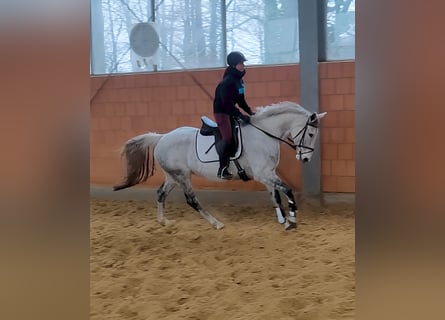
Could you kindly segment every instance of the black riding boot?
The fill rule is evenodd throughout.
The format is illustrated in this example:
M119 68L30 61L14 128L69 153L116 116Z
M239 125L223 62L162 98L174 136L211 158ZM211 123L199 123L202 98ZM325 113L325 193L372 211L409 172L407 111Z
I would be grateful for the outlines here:
M228 168L229 164L229 146L225 141L221 141L220 144L219 153L218 151L219 157L219 162L220 166L218 170L217 176L218 178L227 180L232 179L233 175L229 172Z

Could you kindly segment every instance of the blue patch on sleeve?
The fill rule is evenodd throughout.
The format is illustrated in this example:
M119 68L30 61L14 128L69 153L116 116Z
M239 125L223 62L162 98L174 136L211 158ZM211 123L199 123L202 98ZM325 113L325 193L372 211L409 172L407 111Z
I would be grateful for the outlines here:
M239 90L238 88L239 94L244 94L245 92L244 83L241 88L240 86Z

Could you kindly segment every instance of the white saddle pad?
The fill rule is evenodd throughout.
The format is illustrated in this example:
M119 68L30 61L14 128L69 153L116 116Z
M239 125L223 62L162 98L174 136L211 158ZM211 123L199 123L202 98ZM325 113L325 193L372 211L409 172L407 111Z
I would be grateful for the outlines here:
M204 136L200 134L198 129L196 136L196 141L195 143L197 156L200 161L205 163L210 162L219 162L219 157L216 150L215 145L215 136ZM234 156L229 159L234 160L239 158L241 154L242 150L242 142L241 137L240 130L237 130L237 134L239 143L238 144L237 150Z

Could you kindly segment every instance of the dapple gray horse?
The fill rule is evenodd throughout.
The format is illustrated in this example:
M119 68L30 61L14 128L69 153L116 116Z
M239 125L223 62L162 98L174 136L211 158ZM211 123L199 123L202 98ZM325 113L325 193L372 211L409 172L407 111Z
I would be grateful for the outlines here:
M319 121L327 113L311 113L298 104L291 102L282 102L277 104L256 108L256 114L250 117L250 124L242 124L239 137L242 142L242 151L238 152L237 159L240 167L244 169L246 176L265 185L270 194L276 210L278 222L283 224L286 229L296 228L296 222L297 204L291 188L280 180L275 171L280 157L280 142L284 142L296 149L296 159L306 162L310 160L314 150L314 145L318 135ZM191 127L181 127L164 134L150 133L139 135L127 141L122 150L122 154L126 159L127 170L125 179L122 183L113 187L114 190L124 189L145 181L153 174L155 160L162 169L165 175L165 180L157 191L158 221L163 225L170 223L164 214L165 199L175 186L180 185L185 195L187 203L198 212L216 229L222 229L224 225L203 208L192 189L191 175L195 174L211 180L217 180L218 158L214 147L214 161L209 160L209 156L199 150L199 144L206 143L200 133L200 129ZM284 193L288 199L289 215L286 217L281 201L279 192ZM238 168L231 160L230 168L232 172L236 173ZM215 139L207 136L213 141L209 148L203 148L208 152L214 146ZM240 179L235 173L233 179Z

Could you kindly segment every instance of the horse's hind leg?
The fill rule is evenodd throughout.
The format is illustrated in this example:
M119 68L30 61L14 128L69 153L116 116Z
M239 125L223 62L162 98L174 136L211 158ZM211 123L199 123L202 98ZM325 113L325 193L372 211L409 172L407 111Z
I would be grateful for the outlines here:
M158 220L161 225L166 225L172 222L174 222L167 219L164 214L165 205L165 201L168 195L174 188L174 187L178 184L171 179L172 178L166 177L166 179L159 189L157 191L157 212Z
M218 220L205 210L204 210L202 206L198 200L192 188L190 178L186 178L184 177L183 179L179 179L180 181L179 182L182 188L183 188L184 194L186 198L187 203L194 209L200 213L202 217L203 217L216 229L222 229L224 226L224 224Z

